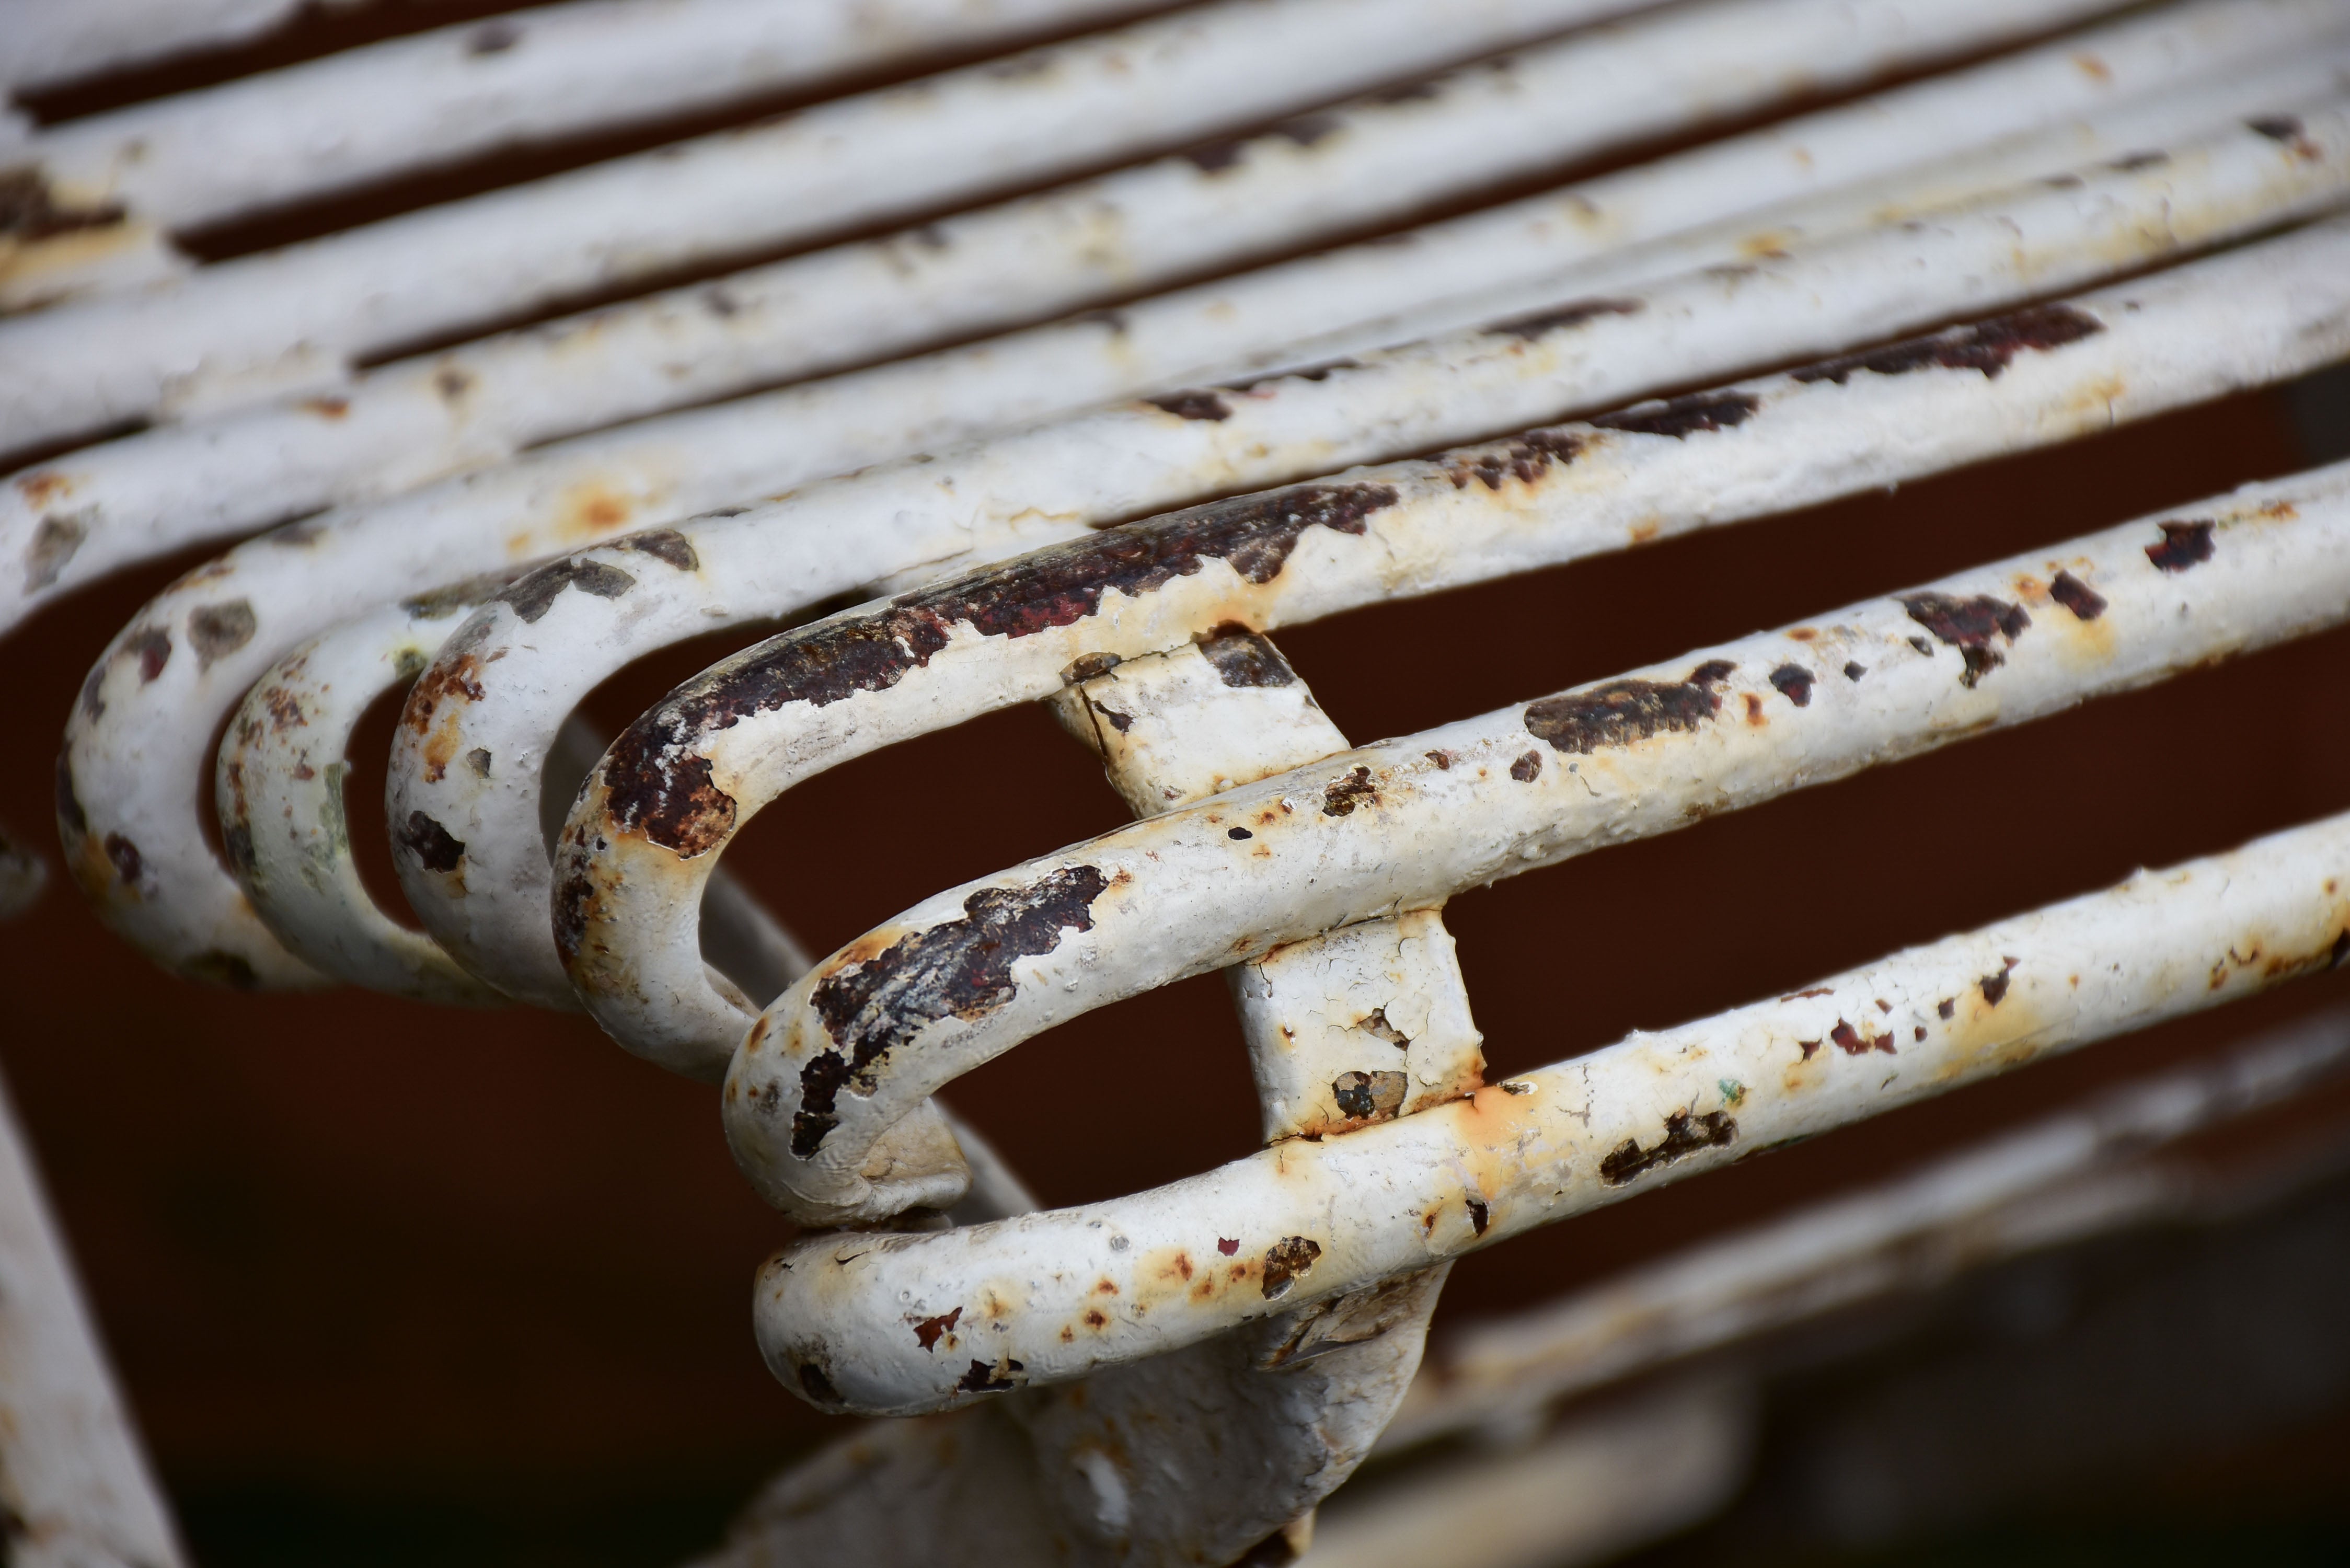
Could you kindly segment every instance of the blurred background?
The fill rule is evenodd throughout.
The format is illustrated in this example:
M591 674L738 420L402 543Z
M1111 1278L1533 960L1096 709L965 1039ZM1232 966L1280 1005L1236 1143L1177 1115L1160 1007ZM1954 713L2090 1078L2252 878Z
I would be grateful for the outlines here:
M731 1168L710 1092L623 1054L580 1016L442 1010L359 993L236 995L170 979L108 934L61 875L32 913L0 930L0 1058L135 1416L201 1563L653 1565L707 1548L759 1480L839 1429L772 1381L749 1334L751 1270L791 1232ZM1637 1563L2345 1563L2350 1547L2350 1097L2339 1084L2191 1140L2185 1154L2253 1194L2207 1222L2148 1226L1973 1271L1947 1289L1854 1309L1590 1397L1595 1419L1663 1388L1734 1384L1747 1447L1725 1493L1659 1540L1627 1543ZM1448 910L1494 1077L1805 983L1856 961L2350 806L2350 634L2338 631L1457 898ZM2350 381L2336 373L1866 498L1283 632L1279 643L1343 731L1364 742L1482 711L2350 452ZM840 767L764 812L727 858L816 950L827 950L939 888L1119 824L1120 804L1041 710L1019 709ZM2050 1062L1586 1215L1458 1265L1437 1328L1530 1304L1827 1196L1861 1189L2091 1093L2350 1001L2340 973ZM1112 1197L1186 1175L1253 1147L1257 1115L1222 981L1209 976L1094 1014L980 1070L952 1095L1051 1205ZM7 643L11 722L0 818L31 830L50 821L50 752L89 663L138 607L210 549L120 575L44 611ZM185 237L196 254L222 258L789 107L764 102L469 165ZM23 107L50 121L510 6L419 3L303 17L247 47L31 95ZM610 683L590 707L612 729L731 644L681 649ZM363 845L380 845L379 784L390 713L379 710L352 751ZM1445 1463L1507 1448L1492 1435L1453 1444Z

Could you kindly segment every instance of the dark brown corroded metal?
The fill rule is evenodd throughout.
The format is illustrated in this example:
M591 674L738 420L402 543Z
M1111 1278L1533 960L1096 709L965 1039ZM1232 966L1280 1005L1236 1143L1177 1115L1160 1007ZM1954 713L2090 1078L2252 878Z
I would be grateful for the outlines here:
M217 659L241 649L252 639L258 626L255 614L249 600L239 598L222 605L200 608L191 614L188 620L188 639L198 655L200 670L207 670Z
M1367 766L1357 766L1326 787L1322 814L1330 816L1348 816L1361 805L1376 805L1378 800L1377 786L1373 782Z
M54 585L87 537L88 531L80 514L45 515L24 556L26 579L25 590L28 593Z
M1528 732L1561 753L1588 755L1602 748L1625 745L1664 732L1692 732L1719 711L1721 698L1711 688L1728 675L1732 666L1716 659L1700 666L1683 682L1664 683L1638 679L1615 680L1587 690L1539 701L1525 709L1523 721Z
M1286 660L1267 639L1238 623L1227 622L1216 628L1198 643L1201 652L1217 671L1222 685L1232 688L1269 688L1294 685L1297 678Z
M1512 779L1521 783L1530 783L1538 778L1542 770L1543 759L1539 750L1530 750L1514 759L1509 770Z
M2106 599L2068 571L2059 571L2051 581L2050 597L2081 621L2092 621L2099 618L2107 607Z
M1978 370L1988 379L1996 379L2020 352L2054 348L2105 331L2104 324L2085 312L2067 305L2036 306L1877 348L1824 360L1792 373L1798 382L1832 381L1841 386L1859 370L1893 377L1932 368Z
M1533 430L1503 447L1487 449L1455 458L1447 472L1455 489L1464 489L1473 480L1483 483L1490 490L1499 491L1505 477L1513 477L1523 483L1534 484L1553 467L1571 463L1585 450L1586 439L1570 431Z
M1334 1099L1340 1111L1350 1119L1364 1120L1391 1116L1398 1113L1409 1088L1408 1075L1400 1071L1384 1070L1368 1073L1357 1070L1339 1075L1331 1084Z
M1297 1278L1311 1270L1323 1251L1318 1243L1307 1238L1292 1236L1275 1243L1266 1252L1263 1265L1262 1294L1266 1299L1276 1299L1289 1292Z
M1779 666L1768 676L1772 685L1797 707L1808 707L1815 678L1811 671L1799 665L1789 663Z
M1663 1138L1644 1151L1636 1139L1627 1138L1600 1162L1600 1175L1608 1186L1622 1186L1648 1172L1708 1148L1725 1147L1736 1141L1737 1123L1725 1113L1718 1111L1693 1117L1685 1110L1666 1116ZM1815 1049L1818 1042L1810 1042L1809 1047Z
M982 1360L973 1359L968 1371L957 1385L958 1389L965 1393L981 1394L1009 1392L1021 1386L1024 1382L1024 1365L1019 1360L1007 1358L1001 1370Z
M151 683L159 677L167 665L173 649L169 634L161 628L150 627L131 634L125 643L125 652L136 654L141 683ZM92 716L103 711L103 703L97 703Z
M1220 421L1230 419L1232 409L1216 391L1195 389L1180 391L1144 400L1149 404L1170 414L1188 421Z
M1656 402L1643 403L1627 410L1596 417L1587 422L1595 428L1680 439L1695 433L1719 431L1736 427L1759 411L1760 399L1743 391L1694 393Z
M637 584L634 576L608 564L570 558L556 562L526 575L494 597L510 606L524 622L534 624L546 614L557 597L568 587L605 599L619 599Z
M649 556L662 561L681 572L691 572L699 568L698 556L691 543L681 532L672 528L659 528L624 536L614 542L615 547Z
M2146 548L2147 559L2163 572L2178 574L2211 560L2214 551L2213 537L2215 524L2208 519L2160 524L2163 540Z
M2005 661L1994 638L2003 636L2012 645L2033 622L2021 606L1981 595L1965 598L1929 592L1903 597L1900 601L1910 617L1943 643L1960 649L1965 667L1960 678L1964 686L1974 687L1984 675Z
M916 1321L912 1325L913 1332L921 1347L927 1351L933 1350L939 1340L952 1331L962 1314L962 1308L958 1306L945 1314Z
M1637 298L1608 298L1594 297L1572 302L1542 311L1492 323L1482 329L1489 334L1534 340L1555 331L1581 325L1603 316L1627 316L1639 313L1646 308L1644 301Z
M419 862L430 870L444 874L456 871L463 862L466 845L450 835L443 825L422 811L412 811L397 834L399 842L415 855Z
M972 1019L1007 1002L1016 992L1010 968L1016 959L1051 953L1067 930L1092 929L1091 905L1110 885L1097 867L1078 866L1054 872L1025 888L983 888L964 899L965 919L945 922L903 939L875 956L827 977L815 988L812 1002L837 1049L816 1054L800 1071L800 1106L794 1114L791 1148L803 1159L813 1156L837 1123L837 1097L845 1085L870 1093L885 1058L929 1023L948 1017Z

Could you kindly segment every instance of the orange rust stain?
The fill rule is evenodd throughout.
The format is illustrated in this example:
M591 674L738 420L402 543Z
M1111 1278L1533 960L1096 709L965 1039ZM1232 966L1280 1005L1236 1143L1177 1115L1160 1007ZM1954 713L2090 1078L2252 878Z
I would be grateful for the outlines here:
M1099 1281L1095 1288L1095 1293L1117 1296L1119 1293L1118 1285L1106 1277Z
M2112 73L2109 67L2100 58L2093 54L2083 53L2074 56L2074 63L2084 74L2099 82L2110 81Z
M1791 639L1808 643L1817 639L1818 633L1816 629L1809 627L1793 628L1786 634Z
M1747 693L1744 697L1748 723L1754 727L1767 727L1769 721L1764 715L1762 699L1756 693Z
M1654 541L1660 533L1660 523L1651 518L1634 524L1628 531L1630 541L1635 544L1645 544Z
M598 483L591 482L574 487L566 497L556 522L557 532L567 535L591 538L607 537L623 529L633 513L629 500Z
M1108 1320L1106 1314L1098 1309L1090 1309L1085 1314L1084 1320L1088 1326L1097 1329L1107 1326Z
M297 406L306 411L328 421L338 421L347 418L350 407L348 400L341 397L317 397L302 400Z
M45 507L51 501L71 494L74 482L66 475L47 469L18 477L16 483L29 506L36 508Z
M2258 515L2273 520L2282 521L2294 519L2300 515L2296 507L2291 502L2280 499L2267 502L2258 509Z

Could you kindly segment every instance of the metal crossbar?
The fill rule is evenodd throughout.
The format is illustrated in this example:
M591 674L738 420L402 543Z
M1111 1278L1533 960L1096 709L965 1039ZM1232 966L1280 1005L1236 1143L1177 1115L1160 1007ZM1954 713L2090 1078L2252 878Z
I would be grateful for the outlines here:
M779 1476L712 1562L953 1563L1517 1562L1600 1554L1720 1506L1752 1440L1744 1394L1700 1376L1582 1416L1474 1475L1437 1468L1315 1513L1365 1460L1465 1432L1539 1431L1560 1403L1992 1260L2194 1210L2213 1199L2168 1146L2325 1081L2350 1050L2338 1013L1461 1335L1420 1356L1451 1261L1528 1231L2042 1058L2342 965L2350 946L2350 817L2331 817L1874 961L1783 995L1491 1083L1444 905L1474 888L2063 710L2350 619L2350 462L2247 486L1403 738L1352 744L1266 633L1325 617L1780 514L2278 384L2350 358L2350 11L2337 0L2194 0L2113 16L2114 0L1207 0L890 1L568 0L31 129L0 149L0 448L44 455L0 490L1 630L107 574L206 541L231 546L155 597L99 656L66 726L57 794L66 865L113 930L190 980L586 1011L626 1050L717 1088L726 1142L753 1189L806 1231L760 1271L753 1323L775 1376L820 1410L890 1417ZM988 711L1038 701L1097 757L1135 823L941 892L817 961L720 863L754 815L817 773ZM1056 1023L1191 975L1226 974L1254 1078L1263 1148L1153 1191L1047 1212L939 1090ZM64 1348L1 1357L0 1494L84 1561L179 1560L14 1143L0 1148L0 1339ZM172 235L506 151L1026 44L765 120L201 265ZM0 50L0 80L35 88L268 32L283 5L36 5ZM360 875L343 789L364 713L405 691L386 788L391 857L420 931L377 905ZM631 663L718 631L743 645L605 740L578 711ZM38 897L38 858L0 841L0 909ZM1445 1523L1489 1509L1518 1528L1463 1543ZM1605 156L1623 165L1528 195L1527 185Z

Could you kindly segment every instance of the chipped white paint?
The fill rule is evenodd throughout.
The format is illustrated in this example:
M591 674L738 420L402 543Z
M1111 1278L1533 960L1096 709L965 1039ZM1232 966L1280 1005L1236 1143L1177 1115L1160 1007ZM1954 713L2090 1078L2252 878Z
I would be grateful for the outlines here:
M739 1165L767 1199L811 1223L871 1220L955 1196L920 1110L924 1095L1054 1024L1183 977L1244 961L1273 948L1822 783L2350 619L2350 462L2121 525L1562 694L1381 743L1111 833L931 898L822 962L761 1015L729 1071L725 1126ZM557 902L577 897L577 973L592 1012L637 1024L650 1010L613 1004L610 977L674 973L655 941L684 925L644 895L693 885L675 868L707 867L605 825L591 781L558 851ZM1024 944L1013 995L948 1016L838 1013L836 978L937 927L964 928L985 903L1009 904L1061 925ZM759 802L755 720L717 735L710 784L735 795L733 826ZM1299 539L1296 557L1326 582L1353 539ZM1897 1007L1886 1021L1848 1010L1863 1047L1914 1023ZM825 1096L822 1058L852 1064L857 1093ZM1228 565L1209 560L1182 583L1237 591ZM895 688L914 699L944 659ZM608 846L599 857L577 852L583 826Z
M1283 1303L1332 1293L1476 1246L1467 1200L1488 1207L1487 1244L1797 1137L1818 1133L2047 1055L2240 997L2331 962L2350 925L2350 818L2336 817L1886 959L1823 981L1807 995L1772 1001L1623 1042L1423 1114L1317 1143L1292 1142L1145 1194L942 1234L837 1234L809 1238L781 1251L763 1272L754 1308L764 1354L788 1386L815 1365L849 1408L890 1413L949 1407L966 1399L906 1335L900 1315L993 1296L984 1348L1032 1384L1048 1384L1205 1338L1265 1315L1263 1259L1308 1241L1318 1250ZM1239 1243L1222 1289L1169 1289L1160 1276L1171 1257L1219 1236ZM1117 1288L1118 1308L1105 1326L1065 1339L1104 1282ZM1855 1018L1869 1032L1858 1054L1839 1047L1833 1033Z
M0 323L0 444L56 439L151 412L219 406L338 381L344 360L675 273L959 203L1122 156L1135 156L1461 59L1622 8L1625 0L1223 0L1067 42L826 103L786 117L429 208L202 270L155 289L69 304ZM2092 9L2111 0L2064 0L2064 6ZM1819 5L1824 0L1769 0L1773 6Z
M745 1020L696 986L674 955L692 952L691 893L733 831L798 777L975 712L1051 694L1074 659L1157 651L1229 619L1263 628L1558 562L1743 516L1759 515L2108 424L2147 396L2147 411L2263 379L2237 351L2314 365L2342 355L2350 322L2340 290L2346 228L2332 223L2286 241L1900 351L1900 375L1833 365L1771 379L1660 416L1682 439L1642 430L1642 411L1173 514L924 589L900 606L868 606L762 643L686 684L628 732L650 769L622 781L619 815L608 807L610 776L590 777L566 835L596 853L566 852L555 898L578 940L572 982L614 1037L656 1060L698 1058L734 1040ZM1642 309L1597 316L1532 339L1486 335L1489 361L1513 369L1554 353L1604 367L1671 364L1673 285L1638 296ZM1135 434L1211 452L1240 433L1277 438L1289 412L1344 406L1354 380L1416 365L1413 350L1313 381L1294 378L1232 397L1224 421L1164 420ZM939 643L918 666L888 668L837 692L826 684L827 639L924 626ZM684 530L707 580L757 593L763 562L787 561L809 587L813 550L785 557L782 534L764 531L733 554L717 531ZM1872 272L1843 276L1792 258L1734 279L1695 278L1690 318L1765 278L1812 278L1807 301L1859 309ZM705 766L726 805L724 823L688 812L698 854L682 855L630 823L638 809L672 810L670 780ZM1016 602L1045 569L1059 594L1100 596L1021 636L989 635L989 604ZM1123 559L1143 548L1201 552L1197 569L1115 589ZM681 591L697 607L712 600L699 582L648 572L628 608L633 616ZM848 552L892 543L870 526L810 530L839 568ZM1474 348L1447 360L1450 415L1471 400ZM426 806L414 761L394 760L391 788L409 810ZM575 594L562 595L546 621L612 626ZM443 944L495 981L522 968L475 964L435 912L424 914ZM2243 338L2232 327L2254 298L2283 313ZM1080 483L1102 482L1122 443L1101 441ZM952 519L940 519L922 555L937 560L956 544ZM825 585L843 587L878 576L876 559ZM1055 468L1031 459L1032 504ZM438 711L459 716L472 706L434 690ZM2012 258L2012 229L1985 244ZM504 634L482 657L528 639ZM2033 335L2072 341L2024 349Z
M2336 1010L2266 1034L2215 1059L2132 1083L1891 1180L1693 1247L1534 1310L1464 1327L1444 1337L1381 1441L1387 1451L1449 1434L1532 1420L1542 1407L1681 1357L1742 1341L1892 1293L1926 1291L1996 1260L2192 1210L2207 1186L2149 1153L2210 1126L2292 1097L2337 1073L2350 1054L2350 1016Z
M940 222L920 233L841 247L380 368L332 392L157 428L43 463L0 489L0 554L22 592L0 604L0 628L57 595L131 561L337 504L373 499L508 457L515 448L1093 300L1243 257L1269 241L1400 213L1428 194L1574 153L1581 144L1721 100L1722 83L1688 105L1615 42L1644 23L1527 53L1509 76L1473 69L1436 82L1430 99L1347 106L1309 149L1278 131L1241 145L1235 164L1209 172L1180 158ZM1337 357L1513 309L1481 296L1519 284L1537 301L1737 257L2150 146L2321 93L2350 74L2343 14L2326 0L2202 0L1534 198L1124 307L1118 332L1080 323L1038 329L874 376L854 375L524 460L526 472L558 463L638 497L643 524L687 514L664 474L680 462L731 478L735 500L924 446L1184 379L1213 380L1281 363L1280 345L1317 339L1287 363ZM1460 94L1501 96L1509 134L1443 135L1436 160L1417 139L1450 120ZM1914 65L1939 32L1844 37L1854 65ZM1529 59L1565 74L1539 118L1517 112ZM1686 90L1707 88L1694 60L1679 62Z
M0 1088L0 1506L6 1508L9 1562L23 1568L182 1568L186 1563L165 1503L112 1377L7 1095Z

